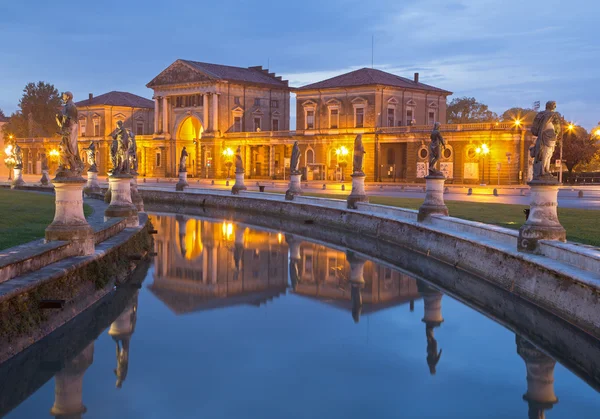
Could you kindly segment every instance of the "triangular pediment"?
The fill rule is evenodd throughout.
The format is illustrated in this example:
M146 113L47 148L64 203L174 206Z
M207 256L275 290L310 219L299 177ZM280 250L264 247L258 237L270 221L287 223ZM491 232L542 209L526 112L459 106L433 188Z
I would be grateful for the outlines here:
M127 116L125 114L121 113L118 113L113 115L113 119L118 120L123 120L127 119Z
M242 107L238 105L236 105L232 110L232 112L238 112L243 113L244 111Z
M429 103L429 107L432 108L437 108L437 103L436 103L432 101L432 102Z
M154 88L161 86L187 84L214 81L214 78L182 61L177 60L147 84L147 87Z
M335 98L331 98L326 102L328 106L340 106L341 102L337 99Z
M416 102L412 99L409 99L406 104L409 106L416 106Z
M392 105L396 105L398 104L398 100L395 98L393 97L388 100L388 104Z
M281 115L279 111L275 111L271 114L273 115L271 116L278 117Z
M361 97L355 97L351 102L351 103L356 104L366 104L367 100Z
M303 108L304 107L315 107L317 103L312 100L308 100L302 103Z
M262 115L265 113L259 108L255 109L252 113L258 115Z

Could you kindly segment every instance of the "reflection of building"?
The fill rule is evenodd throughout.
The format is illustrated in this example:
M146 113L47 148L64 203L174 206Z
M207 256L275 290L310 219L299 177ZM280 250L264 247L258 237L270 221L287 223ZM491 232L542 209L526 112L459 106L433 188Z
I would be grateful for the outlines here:
M135 330L137 315L138 298L139 290L135 294L120 316L111 324L108 334L112 337L116 344L116 349L117 367L114 371L117 378L116 387L120 389L126 378L128 370L130 342L132 336Z
M151 219L158 233L155 237L155 247L157 254L155 261L154 281L150 287L151 291L176 313L181 314L188 312L238 304L260 304L286 291L287 283L287 248L282 234L251 230L230 222L217 223L192 218L155 215Z
M82 352L73 359L67 363L63 369L55 375L55 400L50 412L54 416L58 418L68 418L72 419L81 418L87 409L83 404L82 395L83 378L86 370L93 363L94 342L91 342Z
M545 411L551 409L558 401L554 391L554 369L556 361L538 349L527 340L517 335L516 338L517 352L525 361L527 373L527 391L523 398L528 404L528 414L529 419L543 419L545 416Z
M441 357L442 352L441 348L438 353L438 346L434 334L434 329L440 326L443 321L441 310L441 302L443 294L422 281L418 281L418 290L424 301L424 316L422 320L426 326L427 350L427 362L431 374L434 375L436 372L436 367Z
M321 300L338 307L351 310L354 318L358 320L360 313L369 313L408 302L415 299L419 298L415 279L386 267L367 261L353 254L349 258L346 253L317 244L302 241L296 254L289 260L294 263L298 273L298 278L295 290L296 294ZM362 276L363 282L358 278Z

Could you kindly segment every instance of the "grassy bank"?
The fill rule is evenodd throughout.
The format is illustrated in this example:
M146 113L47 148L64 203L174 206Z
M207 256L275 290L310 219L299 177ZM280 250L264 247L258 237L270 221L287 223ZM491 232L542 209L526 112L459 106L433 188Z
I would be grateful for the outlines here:
M0 250L1 250L44 237L46 227L53 221L55 210L55 197L51 194L11 190L2 188L0 191ZM92 213L92 208L84 204L84 211L87 216Z

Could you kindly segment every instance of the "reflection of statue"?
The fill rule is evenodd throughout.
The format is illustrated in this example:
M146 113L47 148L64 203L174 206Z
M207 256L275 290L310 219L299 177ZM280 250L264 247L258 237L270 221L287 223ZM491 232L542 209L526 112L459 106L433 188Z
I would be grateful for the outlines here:
M21 147L17 144L15 142L15 145L13 153L15 160L15 169L22 169L23 167L23 158L22 151Z
M41 169L42 171L46 171L49 170L48 161L47 156L45 152L42 152L40 156L41 160Z
M362 141L362 135L360 134L355 138L354 145L353 168L353 174L364 174L362 167L363 165L363 161L365 150Z
M357 284L352 284L351 289L352 316L356 324L359 322L362 309L362 302L361 285Z
M300 152L298 144L298 141L295 141L292 150L290 165L290 173L293 174L299 174Z
M434 336L434 326L430 324L426 324L427 350L427 363L429 367L430 372L431 376L436 374L436 366L441 358L442 350L437 351L437 342Z
M113 140L110 151L113 168L110 175L129 174L129 160L128 156L129 146L129 131L123 127L123 123L120 119L117 123L117 128L110 134Z
M78 114L77 109L73 102L73 95L69 92L64 92L62 96L64 106L60 114L56 114L56 120L60 130L59 133L62 138L59 147L59 166L56 177L80 177L82 170L83 172L84 165L79 156L77 144L78 130L77 116Z
M431 141L429 145L429 176L443 176L442 172L436 169L436 164L439 160L441 156L440 148L442 147L445 148L445 142L439 130L440 124L439 122L436 122L430 137Z
M186 172L187 170L187 162L188 152L186 151L186 147L184 146L181 152L181 154L179 166L179 172Z
M116 387L120 389L127 376L129 357L130 341L135 329L137 317L138 293L133 296L131 301L122 313L111 325L108 334L112 337L116 344L116 351L117 367L114 371L117 378Z
M299 260L297 259L290 258L289 267L289 273L292 287L293 291L296 291L299 280Z
M235 156L235 166L236 170L235 173L244 173L244 166L243 161L241 155L241 146L238 146Z
M87 161L90 166L89 170L87 170L92 172L97 171L96 162L96 149L95 142L91 141L89 146L88 147L83 149L87 154Z
M559 113L556 112L556 102L550 101L546 103L546 110L538 113L533 122L531 130L532 134L537 137L535 144L530 150L530 155L534 158L533 169L533 180L544 178L555 179L550 170L551 159L555 149L557 140L562 140L561 118Z

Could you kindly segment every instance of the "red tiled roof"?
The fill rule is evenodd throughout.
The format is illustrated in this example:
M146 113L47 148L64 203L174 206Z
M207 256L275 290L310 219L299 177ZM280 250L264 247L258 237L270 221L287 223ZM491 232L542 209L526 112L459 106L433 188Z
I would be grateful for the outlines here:
M409 79L376 69L367 68L363 68L328 79L295 89L300 91L305 90L321 89L345 87L351 87L373 85L382 85L403 88L425 90L437 92L449 95L453 93L451 92Z
M131 93L125 92L112 91L95 97L91 99L87 99L74 103L78 106L86 106L103 105L118 106L140 108L154 108L154 101Z
M246 68L200 62L185 60L177 60L183 62L204 73L213 78L218 79L236 81L248 83L264 84L273 85L279 87L288 87L288 80L281 80L281 77L276 77L274 73L269 73L267 69L264 69L260 66Z

